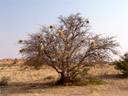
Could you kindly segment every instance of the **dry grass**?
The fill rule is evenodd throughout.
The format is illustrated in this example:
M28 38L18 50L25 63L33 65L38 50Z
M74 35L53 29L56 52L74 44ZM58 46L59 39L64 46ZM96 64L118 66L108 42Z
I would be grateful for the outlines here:
M128 79L124 79L122 78L118 75L119 73L118 71L114 69L114 66L110 66L106 65L107 66L103 67L96 66L92 68L91 67L90 74L99 77L104 80L104 83L101 85L97 85L79 86L55 86L48 84L50 82L53 81L58 78L58 77L57 73L53 70L49 68L45 69L37 70L31 70L21 71L20 66L0 66L0 79L3 77L8 77L10 78L8 83L10 84L7 86L0 86L0 96L128 96ZM46 82L47 84L45 84Z

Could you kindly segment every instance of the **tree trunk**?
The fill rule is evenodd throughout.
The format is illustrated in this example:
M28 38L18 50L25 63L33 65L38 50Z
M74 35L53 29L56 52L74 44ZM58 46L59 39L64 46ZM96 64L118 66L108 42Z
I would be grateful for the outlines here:
M60 80L57 82L57 84L61 84L62 85L67 82L70 82L70 77L66 76L65 75L62 71L61 76Z

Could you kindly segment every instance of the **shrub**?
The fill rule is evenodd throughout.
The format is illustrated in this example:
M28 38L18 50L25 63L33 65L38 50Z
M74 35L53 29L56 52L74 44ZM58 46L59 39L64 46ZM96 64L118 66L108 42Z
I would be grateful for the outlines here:
M81 86L82 85L95 84L102 84L104 82L102 80L96 77L90 75L90 76L84 79L76 79L78 80L74 81L75 85Z
M89 74L88 75L89 68L85 68L80 74L80 76L76 78L74 83L76 84L74 85L82 85L95 84L102 84L102 80L96 77Z
M7 86L8 85L9 77L2 77L0 81L0 86Z
M117 65L114 67L122 72L124 77L128 77L128 54L127 52L124 56L123 55L119 61L115 61L114 64L115 65Z

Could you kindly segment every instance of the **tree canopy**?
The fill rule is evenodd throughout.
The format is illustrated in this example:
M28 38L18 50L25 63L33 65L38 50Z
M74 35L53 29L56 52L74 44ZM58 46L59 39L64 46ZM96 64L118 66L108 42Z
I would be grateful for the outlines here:
M81 17L79 13L76 14L72 14L68 16L61 16L57 19L59 19L59 24L55 25L46 26L42 26L39 33L31 34L29 34L29 39L27 40L19 40L19 44L20 42L22 46L22 48L19 53L22 53L24 57L28 61L24 64L38 69L39 67L40 69L42 65L47 65L53 68L61 75L60 82L62 82L73 81L75 77L79 74L79 71L84 69L87 65L92 65L97 63L101 63L110 61L112 58L111 54L117 55L116 47L119 45L115 40L114 42L114 37L100 35L89 32L90 28L90 24L89 20L82 17Z

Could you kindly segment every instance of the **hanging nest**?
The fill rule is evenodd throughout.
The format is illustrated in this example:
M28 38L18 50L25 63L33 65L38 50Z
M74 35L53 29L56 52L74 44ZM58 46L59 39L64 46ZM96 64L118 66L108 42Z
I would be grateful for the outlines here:
M41 37L43 36L39 35L36 37L40 40L43 38Z
M20 53L22 53L26 50L24 49L19 50Z
M40 46L40 50L43 50L43 46L41 44Z
M94 42L93 40L91 43L92 46L95 46L96 44L95 40Z
M67 51L66 50L65 55L69 56L71 54L69 53L71 52Z
M21 43L24 41L22 40L17 41L20 43Z
M76 23L75 21L72 21L72 22L73 27Z
M53 29L55 27L52 25L50 25L50 29Z
M62 30L58 30L59 34L59 37L63 37L63 31Z
M86 20L86 23L89 24L90 23L89 20Z
M57 53L57 57L58 55L59 57L63 55L62 54L61 51L58 51Z
M78 17L80 18L76 19L80 22L82 21L82 18Z

